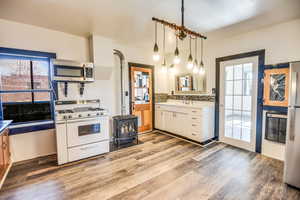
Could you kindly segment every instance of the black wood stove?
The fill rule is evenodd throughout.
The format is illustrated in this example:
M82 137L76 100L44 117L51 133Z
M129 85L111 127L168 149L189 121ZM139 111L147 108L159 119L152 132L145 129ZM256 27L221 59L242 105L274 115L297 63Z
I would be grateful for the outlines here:
M138 120L137 116L131 115L121 115L117 116L114 116L113 119L113 135L114 139L113 140L115 145L119 145L131 143L135 141L135 139L138 144Z

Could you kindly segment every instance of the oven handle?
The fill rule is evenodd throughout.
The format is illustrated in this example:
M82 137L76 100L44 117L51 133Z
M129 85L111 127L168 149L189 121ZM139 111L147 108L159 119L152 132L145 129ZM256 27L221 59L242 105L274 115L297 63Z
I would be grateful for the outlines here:
M94 121L99 122L99 119L88 118L86 119L82 119L72 120L68 120L67 123L71 123L84 122L96 122Z

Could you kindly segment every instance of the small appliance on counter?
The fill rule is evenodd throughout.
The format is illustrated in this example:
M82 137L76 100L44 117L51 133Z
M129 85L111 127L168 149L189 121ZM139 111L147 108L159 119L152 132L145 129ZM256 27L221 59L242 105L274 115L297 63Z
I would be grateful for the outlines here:
M79 101L55 101L55 120L56 128L57 150L58 163L59 165L74 161L109 152L109 117L106 110L100 107L100 100L83 100Z

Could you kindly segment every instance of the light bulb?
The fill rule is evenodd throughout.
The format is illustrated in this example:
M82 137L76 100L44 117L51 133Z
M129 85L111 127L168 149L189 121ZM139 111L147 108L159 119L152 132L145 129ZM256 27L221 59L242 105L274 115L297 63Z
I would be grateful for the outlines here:
M194 65L193 64L193 59L191 54L190 53L188 60L187 68L190 69L192 69Z
M188 69L192 69L194 65L193 66L193 62L188 62L187 67Z
M200 75L204 75L205 73L205 71L204 67L200 67L199 73Z
M193 71L194 74L196 74L200 71L199 70L198 66L194 66Z
M205 70L203 61L201 59L199 73L200 75L204 75L205 74Z
M159 49L157 43L155 43L154 48L153 52L154 50L153 59L155 62L159 61L160 57L159 53Z
M158 53L154 53L153 58L154 61L156 62L160 60L160 55Z
M165 73L167 72L167 66L164 64L162 64L161 69L162 72Z
M175 56L173 62L175 64L179 64L181 61L179 57L177 56Z

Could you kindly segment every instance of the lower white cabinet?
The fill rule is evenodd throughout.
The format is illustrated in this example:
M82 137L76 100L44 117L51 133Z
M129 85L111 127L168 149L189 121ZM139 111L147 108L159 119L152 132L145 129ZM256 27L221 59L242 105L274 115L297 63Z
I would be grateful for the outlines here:
M161 130L176 134L195 141L199 142L203 142L213 138L214 136L214 106L204 106L197 108L191 108L188 106L183 105L181 106L178 105L174 106L165 104L167 105L155 105L155 128Z

